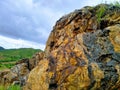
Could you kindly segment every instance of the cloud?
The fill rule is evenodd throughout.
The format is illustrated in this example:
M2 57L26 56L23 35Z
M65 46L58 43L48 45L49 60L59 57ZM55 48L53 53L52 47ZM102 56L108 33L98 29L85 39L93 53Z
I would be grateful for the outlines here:
M49 35L51 31L53 26L54 26L56 21L62 16L70 12L76 10L74 9L79 9L83 7L83 6L90 5L95 5L102 2L102 0L81 0L44 0L0 0L0 35L4 36L5 37L11 38L15 40L22 40L38 43L45 45L46 42ZM105 1L109 2L109 0L108 0ZM110 0L111 1L113 0Z
M32 48L34 48L39 49L39 48L43 50L44 50L45 46L44 44L37 43L33 42L20 39L15 39L9 38L2 36L0 36L0 45L3 46L5 46L3 47L7 49L12 48L29 48L27 47Z
M55 14L55 12L50 9L39 4L35 3L31 0L8 0L10 1L4 0L6 1L0 1L0 9L1 13L0 18L0 34L5 36L17 39L18 38L26 40L31 41L42 43L45 43L49 34L52 29L51 24L52 26L58 16L61 15L59 12ZM42 31L41 29L42 27Z

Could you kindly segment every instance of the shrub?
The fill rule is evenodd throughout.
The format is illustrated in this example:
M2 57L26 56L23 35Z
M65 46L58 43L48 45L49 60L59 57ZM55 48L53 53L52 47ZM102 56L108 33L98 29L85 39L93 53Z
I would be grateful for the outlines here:
M100 5L100 7L97 12L97 19L98 23L100 23L103 15L104 15L105 11L106 11L106 7L104 5Z

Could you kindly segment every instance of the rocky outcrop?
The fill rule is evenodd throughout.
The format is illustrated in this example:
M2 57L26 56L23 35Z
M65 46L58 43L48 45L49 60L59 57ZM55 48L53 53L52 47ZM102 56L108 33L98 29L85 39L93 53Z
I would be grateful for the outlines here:
M4 70L0 72L0 84L4 84L4 80L3 79L4 75L8 74L10 71L11 70Z
M79 10L75 10L75 11L65 16L58 20L51 33L49 37L47 42L44 56L40 61L38 65L30 72L26 85L24 86L24 90L116 90L120 89L120 9L119 7L108 5L103 4L93 7L85 7ZM97 15L101 12L97 12L99 11L101 7L105 7L105 12L100 16L102 17L97 17ZM98 21L98 18L100 18L100 21Z
M25 83L29 74L30 71L36 66L37 66L38 62L40 61L43 56L43 53L45 52L38 52L40 53L36 53L31 59L25 58L27 59L23 59L17 62L16 65L9 70L0 71L0 84L5 84L3 85L8 84L19 84L21 86L25 85Z

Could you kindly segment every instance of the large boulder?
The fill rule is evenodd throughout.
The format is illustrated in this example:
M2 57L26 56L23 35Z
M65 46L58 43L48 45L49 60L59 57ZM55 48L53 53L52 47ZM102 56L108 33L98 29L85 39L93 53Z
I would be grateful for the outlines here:
M47 42L44 56L40 61L38 65L30 72L27 82L23 89L26 90L116 90L120 89L120 8L115 6L107 5L102 4L94 7L85 7L79 10L75 10L75 11L65 16L58 20L51 33L49 37ZM102 16L98 17L98 14L102 13L100 11L101 7L106 9L105 10Z

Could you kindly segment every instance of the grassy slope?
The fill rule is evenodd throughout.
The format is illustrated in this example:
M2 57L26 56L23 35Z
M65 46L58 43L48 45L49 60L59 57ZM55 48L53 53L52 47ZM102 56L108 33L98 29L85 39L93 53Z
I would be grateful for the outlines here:
M17 61L23 58L31 58L33 54L35 54L37 52L42 51L38 49L26 48L22 48L20 49L12 49L0 50L0 70L3 69L7 68L11 68L16 62Z

